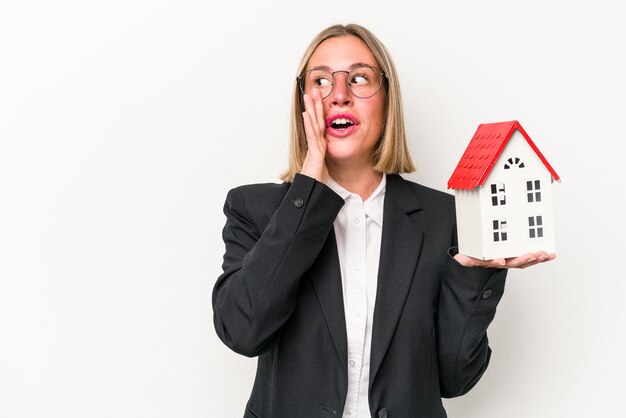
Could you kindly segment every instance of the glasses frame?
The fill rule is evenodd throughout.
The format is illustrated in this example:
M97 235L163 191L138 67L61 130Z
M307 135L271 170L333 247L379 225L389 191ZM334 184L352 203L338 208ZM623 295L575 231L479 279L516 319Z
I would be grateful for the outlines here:
M361 66L354 68L350 71L346 70L339 70L332 72L326 72L330 74L332 78L331 87L329 91L326 95L321 98L324 99L330 96L335 86L336 81L335 76L336 73L346 73L346 86L352 95L358 98L362 99L366 99L372 97L377 94L384 82L387 78L386 74L381 70L375 67L368 65L361 65ZM379 85L375 91L371 95L367 96L359 96L352 90L351 85L349 81L349 77L350 73L360 68L369 68L375 71L381 76ZM300 91L302 95L306 94L304 88L305 76L310 72L315 71L326 71L313 68L315 69L308 70L304 72L299 76L297 77L297 81Z

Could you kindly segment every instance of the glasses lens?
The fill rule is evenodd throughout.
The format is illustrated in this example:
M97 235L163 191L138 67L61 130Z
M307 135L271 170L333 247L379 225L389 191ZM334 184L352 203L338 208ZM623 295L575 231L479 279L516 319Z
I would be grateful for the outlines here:
M332 88L333 82L333 77L331 73L321 70L310 70L305 73L303 79L303 85L302 87L305 94L309 94L315 89L320 90L322 94L322 97L326 97L330 92Z
M379 71L370 67L364 67L357 67L350 72L348 78L348 82L351 90L354 95L361 98L367 98L373 96L379 89L382 83L382 76Z

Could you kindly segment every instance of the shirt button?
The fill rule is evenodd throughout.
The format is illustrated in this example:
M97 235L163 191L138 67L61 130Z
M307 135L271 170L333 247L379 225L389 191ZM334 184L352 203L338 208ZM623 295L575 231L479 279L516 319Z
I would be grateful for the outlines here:
M349 410L345 412L344 416L351 416L351 411Z
M355 365L355 361L351 360L350 359L349 364L350 367L354 367Z
M294 204L297 208L301 208L303 206L304 202L305 201L301 198L297 198L294 202Z
M482 297L484 299L486 299L492 296L493 291L490 289L488 289L483 292Z
M357 224L360 222L360 219L357 217L356 216L353 220L354 223Z

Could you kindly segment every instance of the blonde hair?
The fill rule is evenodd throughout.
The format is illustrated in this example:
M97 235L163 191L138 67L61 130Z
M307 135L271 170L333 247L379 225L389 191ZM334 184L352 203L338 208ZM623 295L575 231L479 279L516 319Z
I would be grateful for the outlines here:
M312 55L317 47L324 41L330 38L350 35L358 38L364 42L373 54L381 70L386 74L386 81L383 86L386 90L384 122L381 135L373 154L375 171L389 174L414 172L415 168L410 155L406 138L399 83L395 67L390 55L384 45L368 30L360 25L349 24L331 26L322 31L311 41L301 60L298 69L298 76L304 72ZM300 173L307 151L307 144L302 114L304 110L299 87L297 80L294 80L291 122L291 136L289 156L289 167L280 177L283 181L292 182L296 173Z

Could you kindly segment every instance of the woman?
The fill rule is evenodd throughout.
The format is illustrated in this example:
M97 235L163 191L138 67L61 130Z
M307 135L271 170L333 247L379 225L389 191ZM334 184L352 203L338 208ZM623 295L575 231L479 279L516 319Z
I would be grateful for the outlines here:
M357 25L328 27L313 40L302 60L294 92L290 169L282 176L286 183L247 185L229 191L224 209L227 219L223 234L226 246L223 269L213 291L214 321L219 338L234 351L247 356L259 356L255 383L244 418L372 417L384 418L446 417L441 398L463 395L477 383L488 365L490 354L486 333L504 289L506 268L529 266L555 257L542 252L516 258L483 261L457 254L453 196L407 181L397 174L414 171L405 138L399 87L394 66L384 46L366 29Z

